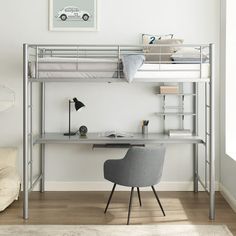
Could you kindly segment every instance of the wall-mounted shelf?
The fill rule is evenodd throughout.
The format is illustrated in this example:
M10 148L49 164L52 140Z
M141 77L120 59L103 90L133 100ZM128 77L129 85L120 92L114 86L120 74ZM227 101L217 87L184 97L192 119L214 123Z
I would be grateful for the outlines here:
M196 94L188 93L183 93L173 94L169 93L161 94L159 93L156 95L161 96L196 96Z
M164 112L166 113L161 112L157 112L156 115L159 116L195 116L196 114L195 113L187 112L182 113L176 112Z

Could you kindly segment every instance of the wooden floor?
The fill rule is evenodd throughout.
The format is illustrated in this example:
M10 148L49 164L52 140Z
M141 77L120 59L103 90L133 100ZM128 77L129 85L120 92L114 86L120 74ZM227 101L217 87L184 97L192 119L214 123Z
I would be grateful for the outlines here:
M126 224L127 216L127 210L129 198L129 192L115 192L106 216L103 212L110 192L48 192L44 193L34 192L30 196L30 218L26 222L22 218L22 198L18 201L14 202L9 208L0 214L0 224L94 224ZM134 198L130 224L217 224L223 224L227 225L233 234L236 235L236 215L219 193L216 194L216 220L212 222L208 219L208 195L203 192L195 194L192 192L160 192L159 196L167 216L163 217L155 198L152 192L141 192L142 202L143 206L140 208L136 192Z

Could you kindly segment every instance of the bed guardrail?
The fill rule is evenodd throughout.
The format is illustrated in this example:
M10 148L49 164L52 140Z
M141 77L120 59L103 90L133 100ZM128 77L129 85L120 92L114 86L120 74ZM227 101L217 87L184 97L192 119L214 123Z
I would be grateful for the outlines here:
M50 81L54 78L58 80L69 79L75 80L75 78L82 79L95 80L105 82L106 78L110 82L117 82L116 78L120 79L124 78L122 66L122 57L128 55L145 55L145 64L150 66L144 68L142 67L138 69L138 72L147 74L147 78L143 78L146 83L151 78L150 82L153 82L155 76L151 72L155 73L156 72L196 72L193 78L189 73L189 82L192 79L201 79L205 80L209 78L209 74L205 74L208 69L208 73L210 69L203 68L205 64L209 65L210 55L210 45L204 44L199 45L191 44L184 44L172 45L168 44L138 45L42 45L33 45L29 44L28 49L29 79L38 79L37 81L41 82L47 79ZM102 67L98 69L98 63L105 63L109 65L108 68ZM181 50L184 50L182 54L178 54L178 61L173 56ZM73 75L69 72L81 72L81 74ZM195 66L184 67L183 64L190 64ZM86 67L80 65L83 63L87 65ZM172 69L170 65L175 65ZM59 76L59 72L64 73ZM112 71L114 74L107 73ZM180 79L183 77L180 73ZM139 78L138 81L143 82ZM93 67L97 64L96 68ZM162 75L156 75L157 77ZM91 65L89 69L89 64Z

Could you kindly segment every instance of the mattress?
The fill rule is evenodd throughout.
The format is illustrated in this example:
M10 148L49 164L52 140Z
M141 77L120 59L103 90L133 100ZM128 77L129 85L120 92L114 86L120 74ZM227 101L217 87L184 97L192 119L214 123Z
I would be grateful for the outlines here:
M43 58L39 59L38 66L38 78L77 78L86 79L113 78L117 78L118 72L118 68L123 68L120 64L117 59L85 58ZM134 76L134 80L147 79L164 78L201 78L209 78L209 63L197 64L191 64L187 63L181 64L154 64L144 63L138 70ZM31 78L36 78L36 62L31 62L29 66L29 74ZM123 73L124 72L120 71L120 76L123 77Z
M148 78L146 79L164 78L162 79L169 78L189 78L193 79L200 78L208 78L210 73L210 68L209 63L205 63L201 65L199 64L169 64L146 64L144 63L140 69L137 72L134 79L143 79Z

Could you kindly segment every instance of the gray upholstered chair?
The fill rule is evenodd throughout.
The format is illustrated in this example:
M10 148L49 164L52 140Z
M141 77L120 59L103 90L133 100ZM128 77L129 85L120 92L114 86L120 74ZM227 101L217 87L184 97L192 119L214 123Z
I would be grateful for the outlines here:
M165 151L165 147L159 146L161 147L146 148L148 147L131 147L128 151L124 158L119 160L107 160L104 164L104 178L114 183L113 187L108 200L104 213L106 213L112 197L114 191L117 184L129 187L131 187L131 191L129 204L128 217L127 224L129 224L132 201L133 191L136 186L137 189L140 206L142 205L141 200L140 192L139 188L144 187L151 186L155 196L164 216L166 216L162 206L154 187L154 185L158 184L161 179L164 161Z

